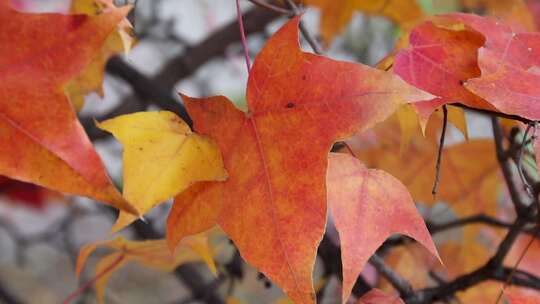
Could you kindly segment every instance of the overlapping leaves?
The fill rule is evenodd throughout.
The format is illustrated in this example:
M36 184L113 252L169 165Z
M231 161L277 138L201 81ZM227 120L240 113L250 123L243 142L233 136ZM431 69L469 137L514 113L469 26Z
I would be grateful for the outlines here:
M441 105L457 102L469 107L502 112L533 120L540 119L540 65L540 36L528 26L507 25L494 19L464 14L443 15L412 29L409 49L401 51L395 58L393 73L302 52L298 44L298 18L294 18L273 35L257 58L249 77L247 93L248 112L241 112L224 96L199 99L182 96L199 135L194 133L172 113L164 112L134 114L103 122L100 127L114 134L124 145L124 198L114 188L100 160L78 122L68 98L80 100L82 95L99 89L106 58L121 49L122 35L118 30L128 8L114 8L107 0L101 9L82 15L29 15L16 12L3 0L0 4L0 127L0 174L46 186L59 191L89 196L123 209L116 230L136 219L127 213L144 214L157 204L176 196L167 226L168 249L164 240L136 243L121 239L87 246L82 250L78 270L95 247L102 245L119 251L105 258L98 268L115 269L130 258L167 271L191 258L171 255L169 251L192 235L218 224L236 244L245 259L278 284L297 303L313 303L315 298L312 281L312 274L317 248L325 229L328 204L340 235L344 270L343 301L347 299L354 282L367 260L382 242L393 233L403 233L416 239L436 256L437 251L405 185L419 201L430 202L425 192L426 176L421 171L434 161L435 149L429 137L406 165L383 157L380 151L361 151L360 158L368 159L370 152L402 182L384 172L367 168L352 156L328 153L333 143L369 129L388 118L405 103L414 103L424 123L435 109ZM473 199L477 210L491 214L498 180L493 150L487 141L473 141L444 151L442 180L453 180L440 193L440 198L449 202L458 214L468 214ZM383 11L351 1L347 6L336 6L336 1L305 1L339 16L331 26L323 16L323 35L328 41L350 19L354 9L384 14L403 24L421 17L416 8L402 20L397 12L402 2L385 1ZM466 156L484 154L483 160L467 166L467 174L456 174L455 168L467 162ZM361 298L359 303L401 300L382 295L376 291ZM98 285L100 296L108 275ZM478 231L464 233L466 237L473 238ZM10 41L16 41L16 47L6 47ZM207 252L198 252L210 262ZM34 79L30 85L25 78L29 75ZM34 36L46 37L36 43Z
M314 297L311 277L317 247L323 235L326 218L326 173L328 153L333 142L369 128L386 118L404 103L430 98L430 96L405 84L402 80L388 73L360 65L335 61L300 51L298 44L298 17L289 22L272 37L256 59L248 82L247 97L249 110L247 114L235 108L229 100L221 96L204 99L183 98L194 123L196 131L214 138L221 149L229 178L226 182L200 184L177 197L168 222L168 238L172 247L186 235L207 229L217 222L237 245L243 257L280 286L297 303L313 303ZM196 212L204 209L208 214Z
M540 33L525 31L531 27L523 26L509 25L493 17L485 17L469 14L456 13L437 17L418 26L410 34L410 47L397 54L394 66L394 71L408 82L438 96L438 100L418 105L420 112L429 115L433 110L441 105L451 103L461 103L469 107L491 110L495 109L501 112L533 120L540 119L540 109L537 101L539 97L538 86L540 79L538 75L538 66Z

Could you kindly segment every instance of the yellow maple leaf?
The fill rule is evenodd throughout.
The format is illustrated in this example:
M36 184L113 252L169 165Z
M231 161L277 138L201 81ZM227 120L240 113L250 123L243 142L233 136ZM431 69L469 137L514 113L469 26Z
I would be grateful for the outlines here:
M136 207L142 215L158 204L174 196L196 182L203 181L225 180L227 176L219 149L215 143L208 138L193 133L190 129L176 114L167 111L143 112L124 115L99 123L98 127L111 133L124 145L124 166L123 170L124 184L124 197ZM136 217L121 211L119 217L112 230L117 231L134 221Z
M93 59L81 74L71 80L65 88L66 93L76 110L80 110L84 104L84 97L90 93L95 92L102 97L103 95L102 85L105 72L105 66L109 58L114 55L124 52L128 52L135 43L132 31L132 27L128 20L124 19L117 27L117 29L109 34L100 51L96 53ZM76 14L82 14L92 16L98 15L114 7L112 0L76 0L72 2L71 13Z
M423 17L423 12L415 0L375 0L371 1L359 0L348 0L344 1L326 0L302 0L301 2L307 5L311 5L319 8L322 12L321 23L321 36L326 43L331 42L334 37L341 32L351 19L356 11L360 11L372 15L381 15L387 17L400 26L406 28L411 26Z
M103 303L106 286L112 274L128 262L133 261L140 263L146 266L160 271L169 272L173 270L178 266L185 263L201 261L205 262L214 275L218 273L214 262L212 250L208 243L208 237L204 234L199 234L184 238L173 255L170 251L165 240L130 241L122 237L118 237L112 240L96 242L83 246L79 253L76 265L76 274L79 276L88 257L99 247L103 247L115 250L101 259L96 265L95 276L95 286L97 301Z

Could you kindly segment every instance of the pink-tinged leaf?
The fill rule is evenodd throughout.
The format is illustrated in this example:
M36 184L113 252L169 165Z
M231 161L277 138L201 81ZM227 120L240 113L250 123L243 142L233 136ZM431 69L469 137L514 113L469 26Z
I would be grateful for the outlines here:
M395 73L409 83L439 97L433 100L420 102L414 104L424 125L429 117L436 108L447 103L459 102L472 107L491 108L487 103L464 88L462 83L471 78L477 77L481 74L477 64L476 51L484 44L484 38L475 31L467 30L452 30L437 25L430 20L416 27L410 34L410 48L400 51L396 56L393 68Z
M435 246L423 220L416 208L411 196L406 188L401 182L384 171L366 168L358 159L346 154L330 153L327 178L328 198L329 208L340 236L343 268L343 302L345 303L359 274L368 260L385 240L393 234L400 233L408 236L418 241L435 256L439 257Z
M490 53L486 49L482 49L478 52L481 59L481 66L483 73L481 77L469 80L466 85L467 89L476 94L483 97L496 107L500 111L509 114L518 115L532 120L536 120L540 119L540 74L536 67L529 70L525 70L515 65L493 58L494 54Z
M470 80L464 85L468 90L487 101L500 111L509 114L518 115L533 120L540 120L540 74L538 70L540 66L540 32L520 32L494 18L465 14L451 14L446 17L460 22L482 34L486 40L485 45L478 51L478 63L481 70L481 76Z

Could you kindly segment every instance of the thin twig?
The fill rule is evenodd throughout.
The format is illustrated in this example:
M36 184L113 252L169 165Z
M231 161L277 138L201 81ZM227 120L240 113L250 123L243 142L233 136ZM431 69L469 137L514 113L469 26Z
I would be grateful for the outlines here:
M237 20L241 37L241 42L244 54L247 70L249 75L251 65L248 47L245 33L243 21L243 17L240 6L240 0L236 0L236 2Z
M264 1L262 0L247 0L250 2L254 4L255 5L271 10L278 13L290 16L294 16L294 12L292 12L292 11Z
M442 132L441 132L436 163L436 167L435 178L432 190L432 195L435 197L437 193L437 190L440 179L440 168L442 157L442 153L444 148L444 144L446 135L446 131L448 122L448 111L446 105L444 105L443 108L443 123Z
M528 136L529 132L533 129L533 134L531 138L532 139L535 137L536 123L529 123L524 133L522 141L518 153L516 162L519 175L527 193L531 196L533 195L533 188L528 182L523 171L523 166L522 159L524 151L528 141L529 141Z
M348 142L341 142L345 147L350 155L354 157L354 158L358 158L351 147L346 143Z
M404 298L407 303L420 304L425 304L448 298L455 294L456 292L465 290L482 282L492 279L501 280L502 278L501 273L504 268L502 265L504 259L523 228L527 222L525 219L518 217L511 229L510 228L502 242L500 243L495 255L483 266L471 272L458 277L452 281L440 286L427 288L418 291L408 298ZM536 281L531 282L528 280L522 280L515 285L536 284ZM506 280L511 272L507 272L504 278Z
M475 108L459 103L452 103L448 105L450 105L458 107L465 109L482 114L503 118L519 121L526 124L533 122L532 120L516 115L508 114L500 112L483 109Z
M517 214L520 214L526 207L518 190L515 184L513 176L512 169L508 160L508 154L505 150L503 146L504 134L501 126L498 121L497 117L492 117L492 126L496 151L496 155L507 186L510 197L515 209Z
M502 298L504 292L507 287L511 282L516 272L519 265L525 256L525 255L536 238L536 234L540 231L540 226L536 226L535 233L530 236L530 240L529 241L521 253L518 259L515 263L507 279L504 283L498 295L497 299L495 303L497 304Z
M108 273L122 262L122 261L125 257L125 255L121 254L113 262L100 272L96 274L93 278L85 283L67 297L63 302L63 304L68 304L75 300L76 299L83 293L97 282L97 281Z
M305 27L303 23L303 22L300 21L299 26L301 32L303 36L316 54L321 55L323 54L322 50L318 43L317 42ZM296 16L301 14L301 12L297 5L291 0L286 0L286 1L288 5L293 11Z
M492 217L483 214L479 214L462 218L444 223L436 224L428 222L426 223L431 235L442 231L460 227L470 224L486 224L492 226L503 228L511 228L513 224L504 222Z

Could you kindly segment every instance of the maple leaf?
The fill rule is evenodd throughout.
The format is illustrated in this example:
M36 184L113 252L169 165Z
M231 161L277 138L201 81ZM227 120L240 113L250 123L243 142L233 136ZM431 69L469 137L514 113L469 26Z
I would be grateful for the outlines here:
M372 289L361 297L356 303L357 304L384 304L382 303L389 304L404 304L404 303L399 297L399 296L394 295L390 295L378 289L374 288L375 289Z
M165 272L170 272L180 265L189 262L204 261L215 276L217 271L213 258L212 250L209 245L207 235L203 234L199 234L185 238L174 255L170 251L165 240L130 241L122 237L118 237L112 240L96 242L88 244L82 247L79 253L76 264L76 275L79 276L89 256L99 247L103 247L113 249L113 252L100 259L96 266L96 279L95 286L97 299L99 303L103 303L106 286L112 274L128 262L133 261L137 262L154 269Z
M214 226L218 221L223 202L217 198L224 194L220 182L200 182L193 185L175 197L173 205L167 220L166 237L171 249L176 248L177 244L186 236L202 232L207 230Z
M462 48L467 43L438 43L434 45L430 43L420 44L422 50L413 52L407 50L403 51L400 62L396 61L395 71L409 82L444 99L438 102L421 105L427 108L429 113L438 106L451 102L460 102L472 107L498 111L534 120L540 119L540 107L537 101L540 96L539 86L540 80L538 69L540 65L540 33L534 32L526 32L493 18L460 13L455 13L438 17L436 21L439 26L459 33L463 33L472 30L484 37L484 43L478 46L478 38L472 47ZM474 61L475 56L482 75L477 75L467 72L458 77L448 77L454 73L447 73L448 82L441 81L444 77L431 76L431 69L452 66L459 71L471 71L476 68ZM434 36L440 38L443 29L439 29L436 34L431 33L415 32L419 36L418 40L432 41ZM423 61L413 61L411 55L427 53L432 49L437 50L429 57L425 57ZM441 56L441 54L452 54L455 50L460 50L457 57L449 63L445 61L453 56ZM446 93L445 86L453 90ZM467 89L471 94L464 92L463 87ZM412 44L415 37L411 36ZM447 96L451 92L454 96Z
M478 51L478 63L482 73L480 77L469 80L465 85L468 90L483 98L503 113L518 115L533 120L540 120L540 108L537 101L540 96L538 88L540 77L538 70L540 63L540 33L536 32L524 32L503 23L496 19L465 14L450 14L448 18L461 22L485 36L486 40L485 45Z
M134 39L132 36L132 27L128 20L124 19L117 25L117 29L111 32L99 51L95 54L93 59L82 72L75 78L70 81L65 90L70 100L78 111L84 106L84 97L90 93L95 92L100 96L103 97L102 85L105 72L105 65L110 57L119 53L129 51L134 43ZM74 0L71 5L71 13L76 14L83 14L92 16L96 16L105 12L116 9L112 0Z
M18 12L11 9L7 0L0 0L0 68L1 72L0 81L0 174L16 179L41 185L58 191L91 197L132 213L136 213L135 209L123 199L111 182L102 163L77 119L72 106L64 93L65 85L85 68L102 46L108 36L126 15L129 9L125 7L111 10L98 16L47 14L27 14Z
M146 112L124 115L99 123L98 127L113 134L124 145L124 164L123 169L124 191L124 197L138 209L140 214L144 214L159 203L173 197L195 182L213 180L225 180L227 176L221 157L219 149L215 143L209 139L193 133L187 124L174 113L166 111ZM121 211L112 231L118 231L138 218L133 215Z
M321 23L321 36L326 43L330 43L336 35L340 33L351 20L355 11L360 11L368 14L385 16L399 25L403 27L409 27L423 17L422 11L416 0L377 0L373 1L355 0L344 1L322 0L301 0L303 3L317 7L322 11Z
M394 72L411 84L439 97L429 101L418 102L413 105L418 112L423 129L434 110L442 105L454 102L460 102L472 107L494 109L488 103L466 89L463 85L468 79L480 76L477 59L477 51L484 43L484 37L475 31L465 29L461 30L455 30L438 25L433 21L429 21L416 26L409 36L410 48L402 50L396 55L393 67Z
M340 239L343 268L343 287L342 302L346 302L357 279L365 264L383 242L397 232L411 237L419 242L437 258L438 253L422 218L416 209L415 205L407 189L401 182L384 171L366 168L358 159L346 154L330 153L329 157L327 178L328 200L329 207Z
M336 61L300 51L298 40L298 18L294 18L273 35L256 59L248 80L247 93L248 113L241 112L227 99L221 96L204 99L195 99L184 96L184 101L197 131L215 139L223 154L225 166L229 173L229 179L223 183L206 183L206 187L180 194L176 199L168 221L167 237L172 248L188 231L182 229L195 230L216 221L237 245L243 258L279 285L295 303L312 303L315 298L312 283L312 271L318 245L323 235L326 217L326 196L325 179L328 153L334 141L370 127L388 117L403 103L432 97L430 95L410 86L394 75L362 65ZM205 220L202 214L198 216L198 223L184 224L186 209L204 208L209 212Z
M498 162L495 156L495 148L491 140L481 139L474 139L443 148L440 172L440 183L436 199L431 192L434 180L437 154L437 136L440 129L436 117L432 117L428 125L428 132L425 137L418 131L413 136L408 149L400 153L399 140L399 126L396 121L387 121L367 133L375 133L375 139L371 139L374 135L365 133L347 141L359 159L368 165L388 172L397 178L408 188L416 202L432 206L439 201L447 204L444 208L434 209L428 217L433 221L447 220L448 216L454 214L461 217L483 214L490 216L497 216L497 198L502 185ZM462 228L459 240L443 243L440 248L441 257L446 264L450 276L455 276L475 269L484 264L492 248L478 242L478 238L483 231L480 226L471 225ZM365 146L358 144L363 142Z
M399 179L409 190L416 201L431 205L438 201L444 201L454 208L459 215L463 216L486 212L487 214L494 215L496 210L497 191L492 190L498 188L502 181L499 175L499 167L493 142L486 139L473 139L446 147L442 151L440 174L440 181L441 185L438 189L436 199L431 192L435 174L435 168L438 146L438 133L440 129L439 121L434 116L428 124L428 133L425 138L419 131L412 135L408 149L400 153L399 138L399 125L394 121L389 120L378 126L373 131L376 137L372 144L363 146L357 143L368 142L370 134L361 134L347 141L354 151L355 155L368 166L384 170Z

